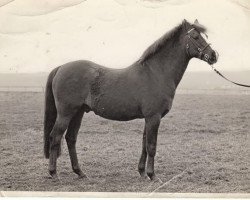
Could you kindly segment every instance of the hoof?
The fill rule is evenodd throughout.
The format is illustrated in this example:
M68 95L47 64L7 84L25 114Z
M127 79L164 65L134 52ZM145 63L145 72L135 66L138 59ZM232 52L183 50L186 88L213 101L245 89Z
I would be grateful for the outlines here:
M141 170L139 167L138 171L141 176L142 176L146 175L145 170L145 168L141 168Z
M57 178L57 174L56 170L49 170L49 175L50 173L51 178Z
M78 178L81 179L88 179L89 181L89 178L83 173L79 174L78 173Z
M154 172L148 172L147 174L151 181L152 181L156 180L156 176Z
M50 171L50 179L51 179L56 182L56 181L60 181L60 180L57 174L55 173L51 173Z
M141 172L143 173L140 173L140 178L144 180L148 179L148 177L146 173L145 172Z
M77 169L73 169L74 173L76 173L80 179L88 178L87 177L78 167Z

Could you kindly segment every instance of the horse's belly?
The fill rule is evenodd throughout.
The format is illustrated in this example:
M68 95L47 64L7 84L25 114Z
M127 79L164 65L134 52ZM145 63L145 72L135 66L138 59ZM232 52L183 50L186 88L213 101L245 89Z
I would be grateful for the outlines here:
M143 118L143 116L141 115L124 115L126 114L119 115L115 115L111 113L102 113L96 112L94 113L106 119L120 121L128 121L136 119Z
M92 109L94 112L96 114L104 118L113 120L124 121L132 120L138 118L143 118L142 114L139 107L134 102L130 101L127 102L117 101L110 99L98 99L100 100L96 102L94 106L92 104Z

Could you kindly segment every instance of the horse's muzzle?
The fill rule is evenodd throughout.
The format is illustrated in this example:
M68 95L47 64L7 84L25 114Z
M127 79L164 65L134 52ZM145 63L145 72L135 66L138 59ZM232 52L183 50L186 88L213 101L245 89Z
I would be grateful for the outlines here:
M204 60L206 60L209 64L213 64L217 62L218 58L218 53L216 53L213 49L210 55L206 54L204 56Z

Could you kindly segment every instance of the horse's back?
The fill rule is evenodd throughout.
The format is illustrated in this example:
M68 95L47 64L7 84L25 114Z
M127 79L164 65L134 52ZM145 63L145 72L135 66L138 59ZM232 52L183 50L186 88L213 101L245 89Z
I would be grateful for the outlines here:
M74 74L82 75L84 74L88 74L95 71L96 69L104 67L93 62L85 60L77 60L79 61L75 61L69 62L63 65L61 65L59 70L61 74L63 74L64 77L66 74L70 74L68 75L71 76Z

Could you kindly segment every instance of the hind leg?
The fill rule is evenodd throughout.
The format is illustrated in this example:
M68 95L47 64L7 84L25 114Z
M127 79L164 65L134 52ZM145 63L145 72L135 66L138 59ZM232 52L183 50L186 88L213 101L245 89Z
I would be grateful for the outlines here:
M60 149L61 141L63 135L68 126L70 119L69 117L63 117L59 115L56 120L55 124L50 135L50 142L51 146L50 147L49 166L49 172L53 179L57 177L56 167L56 164Z
M84 112L85 111L81 108L75 115L71 120L68 127L67 132L65 136L67 144L71 162L72 168L75 173L81 178L87 177L86 176L81 170L79 166L76 150L76 144L78 132L80 128L82 119Z

